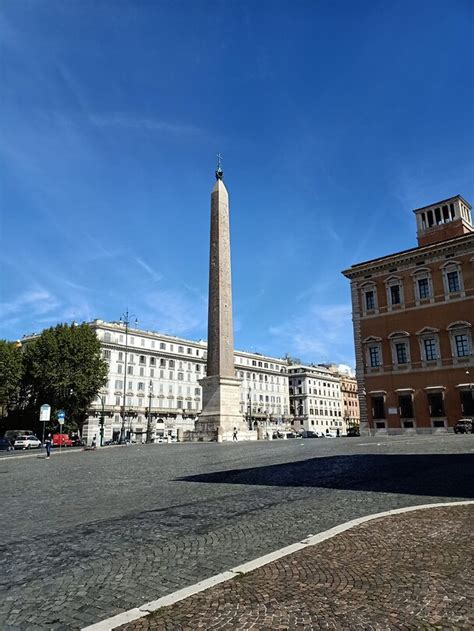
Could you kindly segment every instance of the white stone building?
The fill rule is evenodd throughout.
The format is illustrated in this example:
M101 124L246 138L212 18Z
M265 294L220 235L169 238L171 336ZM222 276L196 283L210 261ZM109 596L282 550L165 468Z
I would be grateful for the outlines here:
M194 423L201 409L201 388L198 381L206 375L206 343L128 327L128 335L122 323L96 320L90 323L101 342L103 355L109 365L108 381L91 407L89 417L84 426L83 438L90 444L95 436L99 444L101 416L105 417L103 441L119 440L122 436L135 442L145 442L148 430L153 441L166 436L176 437L179 431L194 430ZM251 427L264 426L269 428L286 426L290 419L288 377L286 360L273 358L254 353L234 351L236 376L242 380L241 393L241 411Z
M328 432L335 433L339 430L340 435L345 435L347 430L343 412L341 385L341 379L338 374L323 366L289 365L288 371L291 412L293 416L291 423L296 432L303 430L326 434Z

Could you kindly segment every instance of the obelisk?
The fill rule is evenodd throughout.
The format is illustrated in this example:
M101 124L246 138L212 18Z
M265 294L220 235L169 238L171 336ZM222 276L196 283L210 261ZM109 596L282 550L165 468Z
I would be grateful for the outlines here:
M196 423L196 433L205 439L232 440L237 431L237 438L243 437L247 428L243 415L240 411L240 379L235 378L233 336L232 298L229 214L229 202L228 193L224 184L220 155L216 173L216 182L211 194L210 264L209 277L207 374L200 382L202 389L202 411Z

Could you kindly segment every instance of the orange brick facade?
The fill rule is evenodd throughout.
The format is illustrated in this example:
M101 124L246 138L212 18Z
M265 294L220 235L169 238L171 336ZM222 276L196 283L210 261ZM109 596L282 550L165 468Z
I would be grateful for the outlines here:
M449 431L460 418L474 418L474 363L473 356L474 294L474 231L467 233L354 266L343 273L351 280L352 301L358 384L360 396L361 430L393 434L414 431L421 433ZM436 225L433 231L446 236Z

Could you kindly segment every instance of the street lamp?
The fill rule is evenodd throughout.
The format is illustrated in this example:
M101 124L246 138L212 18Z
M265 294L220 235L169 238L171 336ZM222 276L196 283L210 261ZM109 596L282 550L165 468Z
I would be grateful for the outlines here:
M247 416L247 421L249 430L253 429L252 423L252 419L251 398L251 393L252 391L250 385L249 387L248 395Z
M128 344L128 334L130 322L130 318L132 318L134 326L138 324L138 320L135 316L131 315L128 310L120 317L120 321L125 327L125 350L124 373L123 395L122 416L122 423L121 430L120 443L125 443L125 426L126 404L126 395L127 373Z
M471 381L470 376L470 372L471 371L467 370L465 371L469 382L470 400L470 408L468 412L469 415L472 415L474 412L474 385Z
M105 398L103 395L97 394L97 398L100 400L101 404L101 413L99 421L100 446L101 447L103 446L105 418Z
M152 380L150 380L149 385L149 394L148 417L147 428L146 443L149 443L148 444L152 442L151 437L151 425L152 421L151 412L152 406L153 388L153 384Z

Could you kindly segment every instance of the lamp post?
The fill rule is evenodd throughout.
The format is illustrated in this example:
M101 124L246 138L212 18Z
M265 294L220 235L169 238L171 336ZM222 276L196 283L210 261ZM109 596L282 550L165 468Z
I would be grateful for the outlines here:
M153 388L153 384L152 380L150 380L149 385L149 398L148 413L147 432L146 439L146 443L149 444L152 442L151 437L151 425L152 421L151 412L152 406Z
M105 418L105 397L99 394L96 395L99 399L101 403L101 413L99 421L100 448L101 447L103 446Z
M247 421L249 430L253 430L252 423L252 419L251 398L251 391L252 393L250 386L249 387L248 395L247 414Z
M138 325L138 319L134 316L129 314L128 308L127 311L120 317L120 321L125 327L125 350L124 373L123 394L122 417L121 434L119 442L123 444L125 441L125 426L126 404L126 395L127 373L128 344L128 334L130 322L131 317L133 321L133 324Z
M474 385L471 381L470 376L470 371L466 369L466 375L468 379L469 383L470 399L470 406L469 415L472 415L474 412Z

